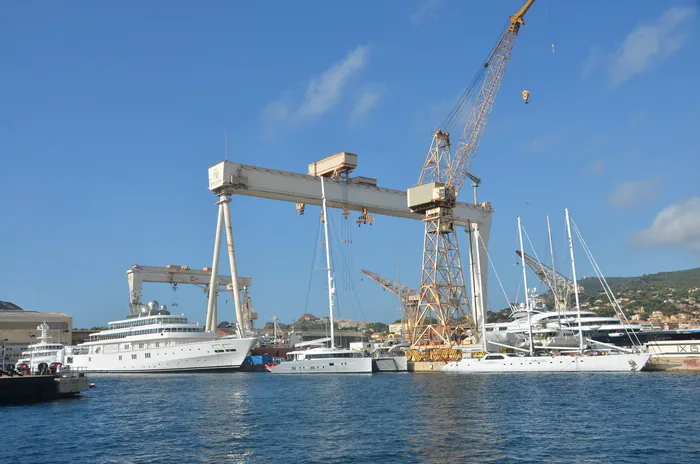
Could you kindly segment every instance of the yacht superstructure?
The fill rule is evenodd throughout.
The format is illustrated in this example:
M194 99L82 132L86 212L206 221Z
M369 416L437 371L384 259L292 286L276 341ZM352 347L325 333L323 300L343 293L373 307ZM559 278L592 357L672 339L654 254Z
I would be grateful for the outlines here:
M620 318L600 316L592 311L554 311L542 306L531 308L530 322L532 326L534 345L538 347L554 346L561 347L574 347L579 345L579 319L584 338L588 338L610 334L629 334L638 333L643 330L643 326L624 322ZM511 321L498 323L488 323L485 327L487 340L519 347L528 341L528 321L525 307L518 310L514 312Z

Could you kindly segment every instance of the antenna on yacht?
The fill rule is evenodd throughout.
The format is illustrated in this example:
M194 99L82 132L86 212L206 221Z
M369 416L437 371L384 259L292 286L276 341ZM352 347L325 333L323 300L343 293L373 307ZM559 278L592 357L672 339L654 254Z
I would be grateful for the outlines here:
M330 317L330 348L335 348L334 327L334 302L335 290L332 267L331 268L330 248L328 228L328 220L324 181L323 175L321 176L322 204L323 217L325 241L325 248L327 269L328 281L328 293Z
M530 356L534 356L533 347L533 340L531 318L531 307L529 301L527 281L526 270L526 264L524 259L521 259L522 268L524 285L525 302L527 314L527 318L529 337L529 352ZM517 218L518 224L518 230L520 245L520 249L524 252L522 235L521 218L519 217Z
M569 212L567 207L565 210L566 217L566 221L569 245L570 251L574 285L574 289L576 306L578 323L579 335L579 348L581 353L583 353L583 337L581 319L579 298L578 291L578 287L575 263L574 251L571 233Z

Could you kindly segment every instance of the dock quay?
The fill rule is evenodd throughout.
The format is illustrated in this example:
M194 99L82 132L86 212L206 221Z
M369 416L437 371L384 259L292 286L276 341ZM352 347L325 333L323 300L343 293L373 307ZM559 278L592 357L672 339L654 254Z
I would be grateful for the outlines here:
M6 375L0 375L0 404L23 403L39 402L75 396L89 389L90 385L87 376L82 372L66 372L55 375L28 375L24 376L14 375L10 376Z
M654 371L693 371L700 372L700 356L679 356L675 357L669 356L652 356L645 370Z
M407 362L407 368L408 372L420 373L423 372L440 372L440 370L446 363L443 361L418 361L414 362Z

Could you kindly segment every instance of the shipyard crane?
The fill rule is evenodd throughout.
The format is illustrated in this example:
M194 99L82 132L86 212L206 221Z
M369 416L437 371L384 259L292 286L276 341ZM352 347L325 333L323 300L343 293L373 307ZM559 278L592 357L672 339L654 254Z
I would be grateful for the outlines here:
M212 310L207 312L205 330L213 332L216 330L216 321L218 316L217 293L228 290L235 294L242 289L245 297L248 302L248 288L252 283L252 277L239 276L236 281L238 288L237 292L233 292L233 279L229 276L214 274L212 268L192 269L188 266L169 264L164 267L140 265L136 264L126 271L129 288L130 302L130 316L138 315L144 306L141 300L143 283L168 283L175 289L180 285L188 284L200 287L209 295L209 301L213 301ZM257 319L257 315L248 304L243 314L244 325L250 326ZM213 287L214 291L210 291Z
M457 113L478 83L482 83L454 158L451 157L449 133L437 131L418 186L405 190L396 190L379 187L375 178L351 177L350 173L357 167L357 154L342 152L309 165L307 174L278 170L231 162L225 159L208 169L208 189L218 197L219 212L215 237L211 280L215 281L218 271L222 224L225 228L231 278L236 288L238 279L229 203L234 194L296 203L297 213L302 215L306 204L321 206L320 177L326 177L327 207L362 212L358 224L372 224L372 214L425 221L425 240L420 291L420 309L416 311L413 326L423 326L429 311L437 316L438 324L417 331L410 338L413 346L420 344L422 349L432 349L424 340L438 334L438 349L451 342L449 323L454 319L464 319L466 302L462 269L454 231L456 227L465 227L470 239L470 277L475 318L483 322L487 297L487 250L493 210L489 202L469 203L457 201L457 196L465 178L471 178L475 189L481 180L467 171L476 152L511 53L514 39L524 21L523 17L535 0L528 0L516 14L510 17L508 28L485 63L480 80L475 80L457 106ZM243 305L237 291L233 292L238 328L244 325ZM215 298L211 293L207 312L210 325L216 322Z
M554 269L531 256L516 249L516 253L551 290L555 301L555 309L558 311L566 311L569 307L569 300L571 295L578 289L579 294L585 292L580 283L577 287L572 280L558 272Z
M208 168L208 189L218 197L218 216L215 235L213 261L210 277L213 283L218 276L219 254L222 240L221 233L222 226L225 222L227 248L232 282L239 282L233 286L243 287L238 278L230 208L231 196L238 195L296 203L297 214L304 215L305 205L322 205L319 176L325 178L325 191L328 208L337 208L347 212L351 210L362 213L357 220L361 224L372 223L374 214L420 221L424 219L424 215L412 211L407 206L407 191L378 187L376 179L358 176L351 177L350 173L358 166L358 154L341 152L308 165L308 174L285 171L231 162L226 159ZM466 227L480 223L487 231L490 227L491 209L489 204L475 204L456 202L452 210L454 226ZM237 291L233 292L237 325L242 331L245 325L244 305ZM210 292L207 313L208 327L216 328L217 312L215 295Z
M418 308L411 338L414 348L418 342L424 346L452 345L454 331L460 327L478 329L485 324L487 267L483 266L488 239L490 220L465 226L470 242L470 279L472 291L472 321L467 317L469 304L467 298L453 211L462 186L467 178L473 180L475 203L477 203L476 190L481 180L469 172L482 138L512 53L515 40L524 21L524 16L535 0L527 0L516 14L511 16L506 29L491 52L479 73L462 96L442 127L436 130L416 186L408 190L407 201L410 210L424 215L425 228L421 280ZM464 112L467 100L474 100L453 155L450 133L442 130L448 128ZM426 318L433 315L438 324L425 324ZM485 202L490 213L494 210Z
M418 296L419 296L417 291L367 270L361 269L362 274L363 273L387 290L388 290L400 298L403 311L403 322L408 325L411 321L415 321L415 313L417 308Z

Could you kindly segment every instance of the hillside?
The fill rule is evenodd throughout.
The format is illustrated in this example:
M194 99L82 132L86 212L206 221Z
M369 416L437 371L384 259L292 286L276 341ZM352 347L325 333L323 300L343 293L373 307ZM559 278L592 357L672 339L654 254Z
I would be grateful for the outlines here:
M5 311L22 311L22 308L10 302L8 302L0 301L0 310Z
M669 272L664 272L653 274L647 274L637 277L606 277L607 282L613 290L617 291L660 290L672 288L681 291L700 287L700 268L694 268L692 269ZM602 286L600 282L597 278L585 278L578 281L583 287L587 295L595 294L602 291Z
M673 318L679 321L700 319L700 268L686 270L648 274L637 277L615 277L606 279L623 309L627 315L643 321L654 320L660 320L664 317ZM585 291L582 301L582 307L593 310L603 315L612 315L614 312L603 291L602 286L597 278L586 278L579 281Z

